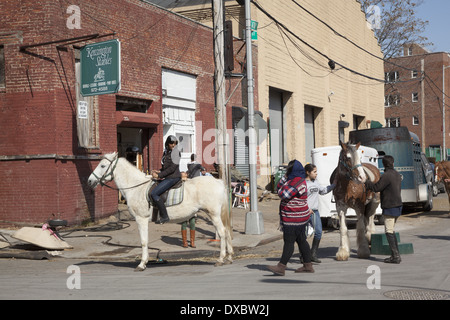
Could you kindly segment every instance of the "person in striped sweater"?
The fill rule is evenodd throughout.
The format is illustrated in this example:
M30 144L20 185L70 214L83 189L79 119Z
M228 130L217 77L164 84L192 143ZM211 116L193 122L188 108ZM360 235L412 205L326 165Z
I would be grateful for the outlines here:
M280 226L283 233L283 241L284 239L283 252L280 261L276 266L268 266L269 270L278 275L285 275L286 266L290 259L294 251L295 242L297 243L301 254L303 258L303 267L296 269L295 273L310 272L314 272L311 260L311 253L309 244L306 238L305 228L306 224L310 218L310 211L307 202L307 188L305 171L302 164L297 160L292 160L288 165L285 176L280 180L277 186L278 194L281 200L279 213L280 215Z

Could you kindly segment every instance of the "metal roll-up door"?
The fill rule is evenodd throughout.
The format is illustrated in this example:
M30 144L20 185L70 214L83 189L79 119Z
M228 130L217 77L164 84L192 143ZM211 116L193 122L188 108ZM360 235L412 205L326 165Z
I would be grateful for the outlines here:
M249 170L249 163L248 140L248 132L246 129L246 118L244 117L235 123L234 130L234 161L236 169L240 171L242 175L248 178L250 173Z

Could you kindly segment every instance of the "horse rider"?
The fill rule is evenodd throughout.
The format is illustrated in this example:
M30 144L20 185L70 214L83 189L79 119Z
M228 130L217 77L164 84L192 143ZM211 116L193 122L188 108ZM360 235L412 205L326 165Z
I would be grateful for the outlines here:
M155 170L152 170L152 178L161 180L151 193L151 198L158 208L160 215L160 224L164 224L170 220L168 216L164 201L160 196L181 180L181 173L179 169L179 161L181 157L180 151L176 148L178 141L176 137L171 135L165 140L165 149L161 161L162 167L159 171Z
M395 223L397 219L401 214L402 210L401 185L402 176L394 169L394 157L387 155L381 160L385 169L384 173L376 184L369 181L365 181L366 188L375 192L380 192L381 205L385 219L385 233L392 253L390 257L384 260L385 263L392 263L399 264L401 260L398 247L398 242L394 230Z

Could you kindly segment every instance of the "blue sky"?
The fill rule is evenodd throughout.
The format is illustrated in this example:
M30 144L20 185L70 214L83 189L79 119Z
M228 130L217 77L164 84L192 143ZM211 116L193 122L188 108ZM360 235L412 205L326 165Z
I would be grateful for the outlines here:
M417 14L421 19L430 21L424 34L434 45L427 47L433 52L438 52L443 51L450 52L450 0L425 0L423 4L417 8Z

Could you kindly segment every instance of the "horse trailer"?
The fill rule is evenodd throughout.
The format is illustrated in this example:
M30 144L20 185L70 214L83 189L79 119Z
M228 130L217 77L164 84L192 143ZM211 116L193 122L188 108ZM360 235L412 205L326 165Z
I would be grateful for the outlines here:
M342 149L341 146L332 146L328 147L316 148L311 151L312 163L317 166L317 170L318 174L316 179L319 184L323 186L328 186L330 183L330 177L338 165L340 153ZM337 228L339 219L334 199L332 192L328 193L329 194L319 196L319 212L322 219L327 220L327 225ZM361 145L357 151L361 158L361 163L369 163L378 168L378 154L376 149ZM346 217L356 218L356 213L353 208L348 208ZM382 211L379 205L374 216L380 221Z
M430 211L433 206L433 171L421 149L420 141L417 135L411 132L405 127L400 127L388 128L380 128L350 131L350 142L355 143L359 142L364 145L371 147L377 150L379 155L379 164L380 172L384 173L384 168L382 164L382 159L384 155L390 155L394 157L394 167L402 176L401 195L403 204L420 204L425 211Z

